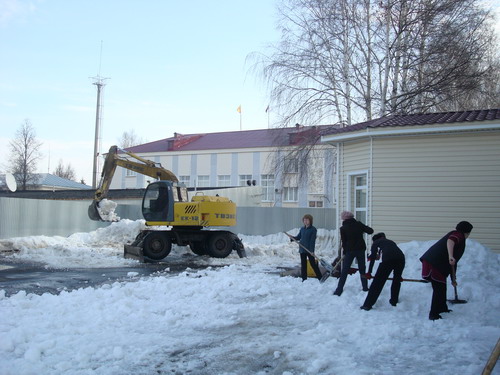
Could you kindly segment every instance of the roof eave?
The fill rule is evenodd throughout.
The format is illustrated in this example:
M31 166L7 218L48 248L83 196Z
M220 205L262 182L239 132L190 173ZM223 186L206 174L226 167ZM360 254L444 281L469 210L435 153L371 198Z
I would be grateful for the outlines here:
M327 135L321 137L321 143L335 143L372 137L385 136L392 136L415 135L430 134L451 132L460 133L458 132L481 131L485 131L500 130L500 123L496 122L497 123L481 124L475 124L459 125L455 124L448 126L444 125L444 126L423 127L419 125L408 126L404 128L368 128L361 131Z

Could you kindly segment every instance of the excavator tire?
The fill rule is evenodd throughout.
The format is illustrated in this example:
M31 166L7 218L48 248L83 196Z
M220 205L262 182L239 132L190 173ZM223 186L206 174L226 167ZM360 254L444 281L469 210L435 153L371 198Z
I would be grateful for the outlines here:
M208 244L207 251L208 255L217 258L224 258L228 256L232 252L233 242L234 241L232 233L222 231L220 232L215 232L211 234L208 240Z
M199 241L193 242L194 241L190 242L189 241L189 246L192 252L198 255L206 255L207 253L205 247L206 247L204 242L197 242Z
M152 231L144 238L143 247L143 252L145 256L153 260L160 260L168 256L171 250L172 245L171 240L169 236L163 232L156 231Z

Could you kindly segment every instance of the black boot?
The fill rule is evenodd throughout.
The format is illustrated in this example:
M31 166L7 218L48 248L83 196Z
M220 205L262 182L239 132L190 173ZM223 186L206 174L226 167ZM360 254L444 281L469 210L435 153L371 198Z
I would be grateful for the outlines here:
M429 313L429 320L434 320L432 321L437 320L442 319L442 318L439 314L433 313Z

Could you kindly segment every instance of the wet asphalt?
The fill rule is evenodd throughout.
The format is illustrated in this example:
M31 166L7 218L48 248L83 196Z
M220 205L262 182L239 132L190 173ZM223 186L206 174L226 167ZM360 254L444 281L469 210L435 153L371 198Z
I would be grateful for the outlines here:
M15 260L7 254L0 253L0 291L4 290L7 297L22 291L40 295L45 293L58 294L63 291L69 291L81 288L96 287L116 282L137 280L141 277L156 274L168 275L172 276L188 270L198 270L216 266L204 264L196 261L197 256L180 257L167 257L164 261L140 263L135 266L108 268L81 268L59 269L47 268L45 264Z

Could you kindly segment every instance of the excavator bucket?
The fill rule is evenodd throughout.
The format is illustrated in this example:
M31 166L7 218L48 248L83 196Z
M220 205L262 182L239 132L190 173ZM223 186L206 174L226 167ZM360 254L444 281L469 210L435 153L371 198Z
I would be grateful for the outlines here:
M91 220L96 221L104 221L101 217L99 213L98 206L98 202L96 201L94 201L89 205L88 210L88 215Z
M117 205L115 202L105 199L99 201L94 201L89 205L88 210L88 215L90 219L95 221L114 222L119 221L120 217L116 215L115 211L114 211Z
M124 258L137 260L143 263L145 262L143 248L143 242L149 231L141 231L136 237L134 241L130 244L124 244Z
M124 258L137 260L143 263L145 262L144 257L143 251L142 247L134 246L125 244L124 247Z

